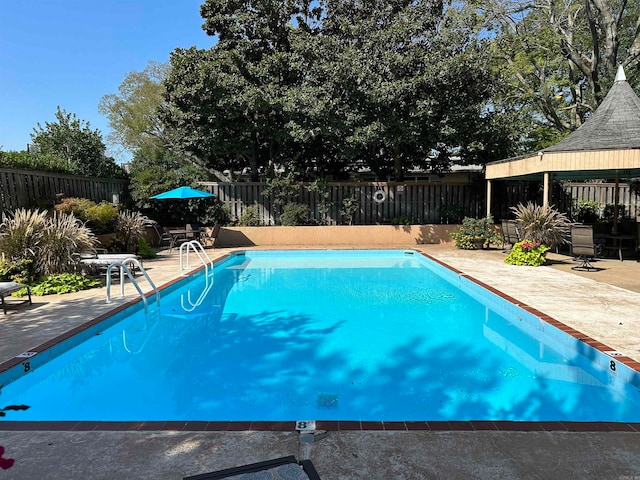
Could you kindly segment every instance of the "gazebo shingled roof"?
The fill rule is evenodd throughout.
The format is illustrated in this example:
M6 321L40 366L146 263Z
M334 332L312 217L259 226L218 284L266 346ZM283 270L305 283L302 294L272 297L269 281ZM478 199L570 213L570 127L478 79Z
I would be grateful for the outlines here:
M544 184L543 204L548 205L550 198L550 182L554 180L614 179L640 177L640 100L627 81L622 67L620 65L613 85L602 103L593 114L581 127L553 146L528 155L487 163L485 173L487 184L487 212L490 213L491 203L491 181L503 179L542 180Z
M545 152L581 151L617 149L631 149L640 148L640 101L627 81L623 69L620 65L613 85L604 100L591 117L579 128L558 143L543 150Z

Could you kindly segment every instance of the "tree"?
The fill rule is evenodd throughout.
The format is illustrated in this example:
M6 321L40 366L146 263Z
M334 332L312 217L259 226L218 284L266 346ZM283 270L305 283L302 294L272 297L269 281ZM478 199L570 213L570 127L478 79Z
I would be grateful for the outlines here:
M516 109L533 121L530 130L538 142L537 148L547 146L581 125L600 103L613 80L618 64L629 66L637 64L640 54L639 3L622 0L590 0L580 1L538 0L533 3L522 0L485 0L486 21L494 31L494 53L496 57L496 69L505 79L506 88L499 100L506 108Z
M295 0L265 0L254 2L207 0L201 7L205 32L218 37L218 42L211 50L178 49L171 54L172 71L166 83L168 105L162 110L165 123L177 131L183 149L203 160L204 164L220 170L249 170L253 180L257 180L260 173L282 159L290 139L285 126L287 122L283 107L289 88L299 82L298 71L291 66L295 61L290 39L294 19L298 27L312 17L309 5Z
M57 156L67 160L68 164L75 165L80 175L112 178L124 178L126 174L123 169L116 164L114 159L105 155L106 147L102 140L102 135L99 130L91 130L89 123L78 119L75 114L70 114L58 107L55 115L57 122L45 122L44 128L39 122L31 135L32 141L39 146L41 152Z
M305 78L306 83L313 81L318 94L316 104L328 105L320 115L340 119L342 123L330 122L325 123L337 127L337 136L346 139L346 147L342 151L351 157L352 163L369 166L382 179L389 177L402 180L407 169L414 167L425 167L435 171L445 171L454 159L461 163L485 163L497 148L495 140L505 138L497 133L496 114L485 107L493 92L493 79L486 65L489 57L485 53L485 42L477 37L477 27L471 10L428 0L412 1L369 0L365 2L328 0L326 4L326 14L323 18L323 35L317 39L316 51L320 52ZM301 113L300 118L313 119L315 111Z
M216 169L248 169L256 181L260 172L268 172L277 165L311 178L333 175L368 166L382 178L392 177L401 180L407 168L424 165L441 172L456 158L463 162L482 162L505 146L497 142L498 113L486 108L494 83L487 68L483 42L476 37L472 13L437 1L377 0L344 2L331 0L315 3L288 1L233 2L209 0L201 7L206 32L219 37L219 43L210 50L176 50L171 57L172 70L167 82L167 102L163 108L163 121L177 132L182 148Z
M159 118L159 108L164 103L165 89L163 83L169 74L169 65L150 61L142 72L133 71L128 74L118 88L119 94L110 94L103 96L99 104L99 112L107 117L112 131L108 138L113 143L121 145L132 153L140 149L151 151L157 149L162 150L174 147L174 140Z

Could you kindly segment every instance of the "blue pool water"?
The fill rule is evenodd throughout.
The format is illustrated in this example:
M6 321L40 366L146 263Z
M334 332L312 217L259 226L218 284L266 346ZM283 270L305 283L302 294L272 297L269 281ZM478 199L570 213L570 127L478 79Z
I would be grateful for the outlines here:
M30 371L11 383L2 378L1 404L28 405L29 410L10 412L3 420L101 420L105 421L210 420L494 420L640 421L639 374L594 350L417 253L409 251L257 251L233 255L216 265L211 276L201 272L162 292L161 305L151 304L147 312L139 305L109 320L110 326L88 332L89 338L72 348L62 344L53 349L49 362L37 361L44 353L30 359Z

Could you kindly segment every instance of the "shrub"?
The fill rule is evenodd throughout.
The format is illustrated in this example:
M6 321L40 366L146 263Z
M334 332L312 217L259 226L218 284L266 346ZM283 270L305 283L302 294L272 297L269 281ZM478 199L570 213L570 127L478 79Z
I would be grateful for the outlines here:
M146 218L138 212L124 211L119 214L117 220L115 229L116 241L111 244L114 246L119 246L118 250L134 251L138 244L140 238L144 235Z
M154 258L158 255L155 250L149 246L145 239L146 238L141 237L138 241L137 253L140 257L144 259L149 259Z
M90 207L87 211L87 218L88 226L93 229L94 233L99 234L114 231L119 214L119 211L117 205L107 202L100 202L102 203Z
M585 223L593 223L597 222L600 216L600 203L593 201L578 201L574 208L573 215L574 219L578 222Z
M500 237L494 227L492 216L488 216L480 219L475 219L471 217L465 217L460 228L456 231L450 233L451 238L453 239L457 248L462 249L474 250L479 247L484 248L488 248L490 244L496 244L500 242Z
M94 251L98 243L97 237L72 214L62 214L54 213L52 217L49 217L43 230L41 240L38 246L38 254L34 260L39 275L47 275L73 271L77 265L73 255L80 252L89 251Z
M19 209L11 214L3 214L0 226L0 253L6 257L13 260L22 259L29 259L33 260L36 256L36 248L40 243L42 235L47 219L46 211Z
M246 207L241 216L238 223L242 226L260 226L261 222L260 221L259 207L256 204Z
M552 207L542 207L529 202L525 207L523 204L511 208L515 215L519 231L522 237L548 246L551 248L569 242L567 238L571 223L565 214L558 211Z
M360 212L360 203L356 197L352 196L352 197L343 198L342 203L340 210L341 215L347 218L348 225L353 225L356 213Z
M0 281L13 281L25 284L31 284L34 279L34 269L32 260L22 258L14 260L2 259L0 257Z
M464 217L464 213L465 209L463 205L443 205L439 208L440 222L444 224L456 224L461 223Z
M280 217L280 221L281 225L286 226L305 225L308 221L309 209L307 205L290 202L285 205L282 213Z
M604 221L610 223L614 222L615 216L615 205L611 204L608 204L604 207L602 216ZM618 210L617 221L620 222L624 221L627 217L626 210L626 205L618 205Z
M87 228L72 214L55 213L48 218L45 211L29 211L20 209L11 214L4 214L2 223L0 227L0 252L8 259L12 261L28 260L33 263L33 275L38 276L54 273L62 273L70 271L74 268L73 254L88 250L92 252L98 241L91 231Z
M505 259L504 262L508 264L516 265L539 266L545 263L546 259L545 254L550 248L538 242L534 242L529 240L525 240L515 244Z
M80 221L84 222L97 234L105 233L113 230L118 216L118 205L104 201L98 204L89 199L70 197L62 200L61 203L54 207L56 212L69 214L73 213Z
M400 215L400 216L392 218L390 222L392 226L393 225L404 225L408 226L411 225L411 220L410 218L403 215Z

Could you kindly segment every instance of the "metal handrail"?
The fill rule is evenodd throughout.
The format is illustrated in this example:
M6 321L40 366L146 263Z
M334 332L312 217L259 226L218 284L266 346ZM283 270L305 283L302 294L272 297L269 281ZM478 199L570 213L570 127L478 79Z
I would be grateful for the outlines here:
M213 286L213 281L210 282L210 276L206 274L205 279L205 287L198 298L195 303L191 301L191 290L187 290L187 301L190 305L190 308L185 306L184 295L185 294L181 294L181 305L182 309L186 312L190 312L194 310L200 305L201 305Z
M118 262L114 262L109 265L107 269L107 276L106 285L107 289L106 294L106 303L111 303L110 289L111 285L111 272L114 267L118 267L120 270L120 298L124 297L124 276L125 272L143 300L146 312L148 305L148 301L131 271L125 264L132 263L138 267L143 275L151 286L155 292L157 305L160 305L160 295L159 291L139 261L135 258L131 257Z
M193 241L186 242L180 245L180 270L184 270L183 263L183 253L186 249L186 268L190 268L189 252L192 247L195 254L196 253L201 262L205 267L205 271L208 276L209 273L208 268L212 261L206 252L204 248L200 242L196 240L191 240ZM198 249L200 249L208 261L205 260Z

